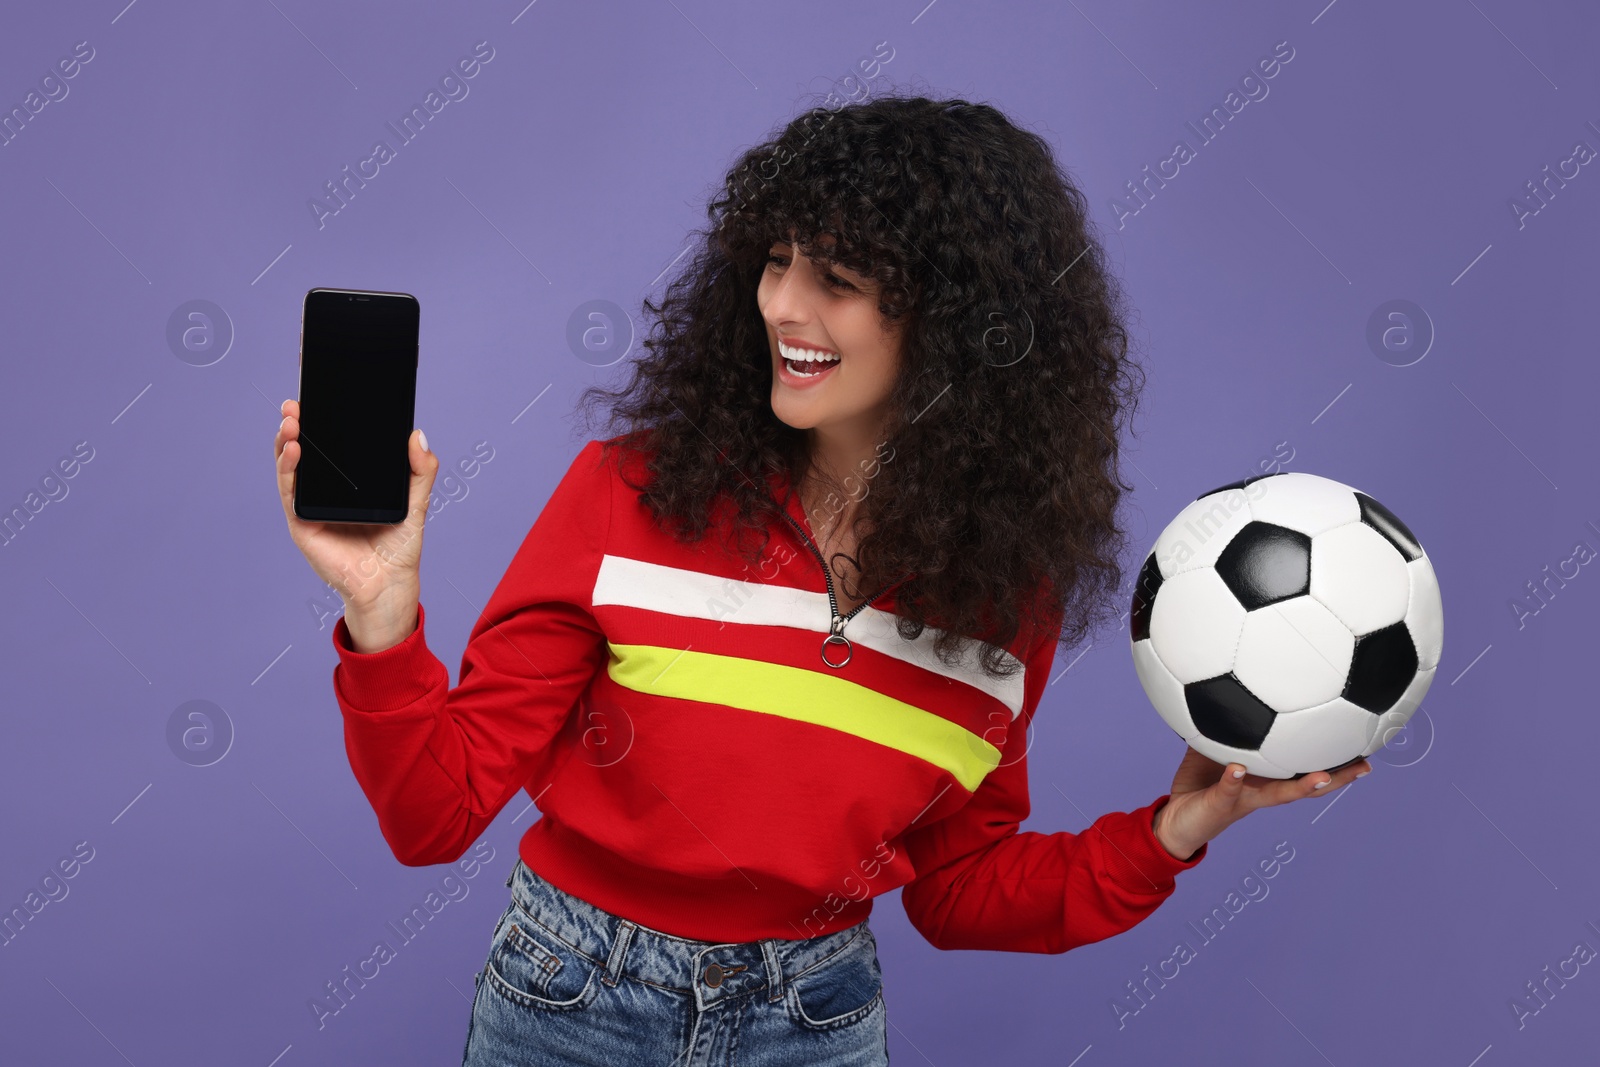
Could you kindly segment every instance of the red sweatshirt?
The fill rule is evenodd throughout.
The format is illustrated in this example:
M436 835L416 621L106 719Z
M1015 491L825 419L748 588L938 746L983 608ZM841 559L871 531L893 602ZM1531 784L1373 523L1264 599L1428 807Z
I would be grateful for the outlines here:
M864 920L875 896L899 887L910 922L936 947L1058 953L1123 932L1150 915L1174 890L1176 873L1199 864L1207 848L1180 862L1155 839L1151 820L1167 795L1131 813L1106 813L1083 833L1018 831L1028 813L1027 730L1048 679L1060 630L1019 640L1007 649L1026 669L999 680L980 671L975 647L954 667L931 655L932 629L910 643L895 633L892 591L851 612L835 640L829 587L799 497L778 474L768 484L791 520L777 522L759 564L749 565L723 548L719 534L685 546L664 531L592 440L580 451L529 531L470 634L456 684L426 643L424 610L415 631L397 646L371 654L355 653L342 617L331 634L339 659L332 675L352 768L396 857L406 865L442 864L460 858L511 799L525 789L543 814L522 835L518 852L529 867L563 890L642 925L685 938L722 942L818 936ZM642 482L642 457L630 451L624 461Z

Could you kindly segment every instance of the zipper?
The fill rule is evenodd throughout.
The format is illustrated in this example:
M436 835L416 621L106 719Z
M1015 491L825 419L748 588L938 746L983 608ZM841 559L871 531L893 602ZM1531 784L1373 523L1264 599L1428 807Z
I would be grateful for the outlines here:
M822 643L820 653L822 661L832 669L841 669L848 664L853 654L853 645L842 633L846 623L874 600L901 581L890 583L843 616L839 615L838 606L830 571L820 551L802 527L784 510L782 515L796 530L821 566L827 586L829 603L832 619L829 630ZM843 660L838 663L828 660L827 651L830 644L842 644L845 652Z

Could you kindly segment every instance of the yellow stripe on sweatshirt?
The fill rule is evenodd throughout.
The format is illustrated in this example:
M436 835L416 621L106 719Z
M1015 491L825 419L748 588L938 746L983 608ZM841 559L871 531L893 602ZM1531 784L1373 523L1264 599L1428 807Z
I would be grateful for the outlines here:
M980 736L940 716L841 677L812 670L739 657L649 645L610 643L609 676L621 686L643 693L715 704L806 722L848 733L919 758L946 770L971 792L1000 761L1000 750Z

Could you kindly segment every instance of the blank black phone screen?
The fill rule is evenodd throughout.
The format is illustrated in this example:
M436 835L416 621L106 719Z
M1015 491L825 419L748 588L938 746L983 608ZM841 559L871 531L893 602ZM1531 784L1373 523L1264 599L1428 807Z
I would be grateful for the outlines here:
M313 288L305 297L300 368L300 458L296 469L295 512L305 520L341 522L398 523L405 518L409 492L410 465L407 448L414 421L420 304L409 294Z

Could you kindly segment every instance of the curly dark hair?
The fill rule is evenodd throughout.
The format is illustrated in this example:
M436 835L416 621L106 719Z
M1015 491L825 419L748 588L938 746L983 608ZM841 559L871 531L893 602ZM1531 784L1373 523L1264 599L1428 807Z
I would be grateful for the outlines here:
M648 455L648 484L631 485L665 528L681 541L700 540L712 522L715 500L731 501L735 542L757 533L753 549L734 547L753 563L766 548L769 523L784 521L763 476L785 470L794 486L821 474L810 466L807 432L783 424L770 407L771 352L755 294L773 241L787 241L819 267L836 262L876 281L880 315L903 328L900 370L890 396L886 435L894 450L856 509L858 589L873 591L895 584L899 633L910 640L934 625L936 655L951 663L970 637L990 643L980 662L991 676L1011 673L1002 647L1060 628L1059 640L1072 647L1103 621L1121 615L1111 596L1121 587L1125 536L1115 514L1126 486L1118 473L1119 429L1135 408L1144 373L1129 357L1121 294L1091 229L1086 199L1057 165L1049 143L984 103L891 94L838 107L811 107L767 141L742 153L706 206L713 225L696 233L695 254L646 311L657 320L624 388L587 388L579 406L610 401L610 427L626 427L606 448L629 447Z

